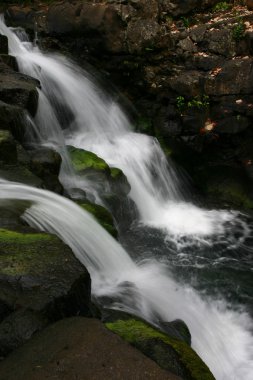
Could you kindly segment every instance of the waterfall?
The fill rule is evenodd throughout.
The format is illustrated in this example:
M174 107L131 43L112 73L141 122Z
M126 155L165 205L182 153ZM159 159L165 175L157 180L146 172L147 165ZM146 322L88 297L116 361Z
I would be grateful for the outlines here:
M109 165L122 168L132 186L130 196L138 207L140 223L163 230L167 238L180 250L182 239L204 245L212 246L213 238L234 247L239 246L251 232L239 212L202 209L186 201L184 186L178 177L172 163L168 162L156 139L134 132L126 115L115 101L98 88L92 76L64 57L53 54L44 54L37 46L33 46L22 31L7 28L2 18L0 22L0 32L8 36L10 53L16 56L20 71L38 79L41 83L38 111L34 119L29 120L42 145L52 146L60 152L63 158L60 178L66 190L71 191L71 186L85 188L92 185L80 180L74 172L67 154L66 144L92 151L107 161ZM72 248L75 255L89 269L92 279L92 292L96 297L109 296L116 301L110 306L119 308L141 316L156 325L158 315L160 320L168 321L181 317L191 330L193 347L209 366L217 380L251 380L253 371L253 343L251 334L252 322L246 313L234 311L228 308L225 301L204 300L190 287L177 282L168 268L153 259L137 262L130 258L127 252L98 225L95 220L71 201L52 193L18 184L0 181L0 199L28 199L34 203L25 213L23 217L31 225L39 229L55 233ZM132 293L127 295L131 283ZM239 239L235 231L240 231Z
M192 336L192 344L194 348L208 365L218 380L225 380L238 379L250 380L253 368L252 358L253 348L252 338L248 330L252 324L246 314L233 312L227 309L225 303L204 302L192 288L179 285L173 278L167 268L152 260L138 263L134 263L123 248L86 212L68 199L47 191L5 181L0 181L0 200L7 200L15 199L32 201L33 205L25 213L23 217L29 224L39 230L43 230L57 234L64 242L70 246L76 256L89 270L92 280L92 291L95 297L107 296L111 299L115 298L115 303L110 306L119 308L142 317L156 325L157 317L162 321L169 321L180 317L186 322L190 329ZM133 290L129 295L129 283Z

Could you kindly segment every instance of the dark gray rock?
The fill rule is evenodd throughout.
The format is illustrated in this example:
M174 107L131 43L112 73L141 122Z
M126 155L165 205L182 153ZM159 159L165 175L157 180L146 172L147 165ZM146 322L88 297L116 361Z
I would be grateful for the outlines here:
M0 325L0 355L4 355L22 344L31 337L33 333L41 329L50 322L66 317L76 315L90 315L90 278L87 271L73 255L70 249L55 237L47 234L37 233L27 227L25 234L20 227L14 231L0 229L0 302L7 310L3 316Z

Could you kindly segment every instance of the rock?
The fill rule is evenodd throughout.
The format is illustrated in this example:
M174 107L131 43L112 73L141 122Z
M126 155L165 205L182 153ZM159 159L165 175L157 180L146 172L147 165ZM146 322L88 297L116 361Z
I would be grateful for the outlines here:
M55 321L64 317L78 314L85 315L90 315L90 277L86 270L73 255L71 250L54 236L43 233L35 233L31 230L23 232L0 229L0 299L2 304L7 305L9 312L0 324L0 355L5 355L15 348L23 344L34 332L39 330L51 321Z
M204 89L205 94L209 95L220 96L224 95L245 94L251 94L253 90L253 58L245 59L247 60L238 58L237 59L228 61L224 63L221 67L219 72L215 75L210 74L205 80ZM244 79L247 78L247 80Z
M62 35L66 34L85 35L93 41L101 49L116 53L121 52L125 50L124 43L124 23L116 7L111 6L108 4L99 4L83 3L79 2L75 4L66 2L64 3L57 3L50 6L47 18L48 30L50 34Z
M106 323L106 327L117 334L129 343L141 351L157 363L161 367L185 379L214 380L214 378L209 369L193 350L184 342L171 337L157 330L146 323L132 318L127 320L118 320L114 322L110 322Z
M22 119L23 119L23 109L14 105L10 105L6 103L5 103L0 100L0 121L1 129L8 130L16 132L16 134L18 134L19 130L24 128L20 128L20 126L24 123Z
M100 186L101 190L106 194L110 194L110 193L122 196L124 196L128 194L130 190L130 186L124 174L121 169L115 168L110 168L106 162L95 154L91 152L81 149L76 148L69 146L68 149L73 166L75 170L78 174L83 175L89 180L96 182L96 185Z
M37 86L39 85L38 81L25 75L6 69L7 70L0 71L0 101L4 102L8 104L20 107L29 111L33 115L35 114L37 107L38 97Z
M178 46L182 49L187 52L193 53L197 51L197 48L193 42L189 37L188 37L184 39L179 42Z
M177 92L179 94L188 97L186 98L198 96L201 92L203 85L203 76L201 72L195 71L196 70L192 71L188 70L190 71L183 71L176 76L173 77L169 79L169 84L170 88Z
M73 166L75 170L78 174L87 174L87 175L96 173L105 175L105 176L110 174L110 169L106 162L102 159L92 152L87 151L82 149L75 148L71 146L68 146L68 150Z
M251 121L246 117L239 114L236 116L228 116L219 120L216 125L215 129L215 133L216 132L220 134L236 134L241 132L248 128L251 124Z
M17 61L15 57L7 54L1 54L0 57L0 62L6 65L15 71L18 71L18 66Z
M17 159L17 151L16 144L10 132L6 130L0 130L0 161L2 161L8 164L11 164L16 163Z
M43 183L46 189L62 194L63 193L63 189L58 179L59 174L62 160L60 154L54 150L49 148L39 148L29 152L30 159L29 163L29 167L32 172L36 175L43 180Z
M36 187L41 188L43 187L43 183L41 179L36 176L25 166L17 164L16 165L12 164L5 164L0 166L0 178L2 178L11 181L23 183L27 185L33 186Z
M87 211L94 216L98 223L100 223L104 229L105 228L114 238L117 238L118 234L118 232L114 224L113 218L109 211L105 208L103 206L92 203L88 201L77 201L78 205Z
M156 47L156 43L158 38L161 31L160 25L156 21L148 19L141 20L137 19L129 22L127 30L127 41L128 49L131 54L137 53L138 54L144 51L153 51Z
M0 34L0 54L8 54L8 38L5 36Z
M12 26L22 27L27 28L34 30L35 14L36 14L34 10L31 7L27 6L23 6L21 7L17 5L12 5L14 6L9 6L6 12L5 13L5 19L9 22L7 23L11 22Z
M227 57L232 57L236 55L236 42L233 37L231 30L227 29L215 29L208 32L208 44L209 42L208 50L212 53L226 56Z
M161 328L165 333L171 337L173 337L176 339L182 340L190 346L191 346L191 335L188 327L185 323L185 322L179 319L171 322L160 322L160 324L159 324Z
M50 326L43 331L37 334L25 345L14 352L0 364L0 378L7 380L11 380L15 379L22 380L34 379L38 380L51 379L62 380L79 379L102 380L106 379L119 380L119 379L130 380L134 379L139 380L143 379L158 380L182 380L182 379L158 367L158 365L105 328L98 320L79 317L75 317L62 320Z
M195 9L199 4L199 0L162 0L161 3L161 10L166 13L168 13L175 17L188 13Z
M204 193L206 195L211 199L222 202L233 207L248 209L253 209L253 194L247 173L240 167L233 167L220 164L220 165L207 166L198 169L195 174L194 178L196 183Z

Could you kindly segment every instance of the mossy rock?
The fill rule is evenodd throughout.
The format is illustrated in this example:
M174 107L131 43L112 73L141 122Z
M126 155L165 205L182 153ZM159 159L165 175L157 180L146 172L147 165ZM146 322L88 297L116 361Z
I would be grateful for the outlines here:
M92 152L86 150L80 149L70 146L68 146L68 150L74 168L76 172L80 175L86 175L88 179L90 179L94 181L102 186L101 191L107 194L126 195L129 193L131 188L126 177L121 169L109 166L104 160Z
M213 199L218 199L223 202L227 203L232 206L247 209L253 209L253 195L250 190L250 184L246 175L241 168L225 166L221 165L215 165L217 166L206 167L196 172L195 177L195 181L199 186L204 193Z
M86 150L80 149L70 146L68 146L68 150L74 169L80 174L87 173L91 171L99 172L103 172L107 174L108 176L110 173L110 169L106 162L95 154L91 152Z
M115 238L117 238L118 234L118 232L114 224L114 222L112 216L109 211L105 208L103 206L92 203L88 201L78 201L77 204L94 216L97 220L100 225L104 228Z
M214 377L206 365L195 352L184 342L171 337L155 329L155 328L140 320L134 319L130 319L128 320L120 320L110 323L106 323L106 327L137 348L156 362L161 367L179 376L181 376L186 380L214 380Z
M73 255L70 249L55 236L44 233L36 233L28 227L18 228L14 230L0 229L0 306L3 305L7 311L0 321L0 356L4 355L21 345L34 333L52 321L77 314L90 316L90 278L87 271Z

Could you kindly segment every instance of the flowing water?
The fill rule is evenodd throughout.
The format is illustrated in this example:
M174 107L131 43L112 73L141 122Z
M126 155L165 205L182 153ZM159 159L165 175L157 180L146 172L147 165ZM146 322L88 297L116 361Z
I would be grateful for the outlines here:
M139 220L128 233L124 243L134 259L97 224L90 216L69 200L48 192L2 181L0 185L0 199L30 199L34 204L23 217L33 226L55 233L70 246L78 258L91 271L93 292L97 297L110 295L116 299L112 306L130 311L156 324L158 318L162 320L183 319L188 325L192 334L193 347L210 367L217 379L250 380L253 373L253 355L252 322L246 311L238 309L247 297L236 306L223 300L216 301L204 290L206 279L199 280L205 269L210 267L224 275L224 268L234 265L242 268L243 273L250 273L252 265L252 253L248 248L252 234L251 220L237 211L204 210L189 202L186 186L179 178L172 163L168 162L155 138L132 132L128 118L114 99L103 92L89 74L64 57L43 53L29 41L25 33L20 29L12 30L6 27L2 18L0 22L0 32L8 36L10 53L16 56L20 71L39 79L41 86L38 111L34 119L27 115L30 132L28 138L37 140L42 145L52 146L61 153L63 161L60 178L67 192L77 187L96 193L96 185L77 176L72 167L67 153L66 144L92 151L107 161L109 165L122 168L132 186L130 196L135 203L139 213ZM217 300L219 294L219 286L214 282L214 294ZM193 288L195 278L197 283L196 287L202 294L202 298ZM240 288L237 294L244 290Z

